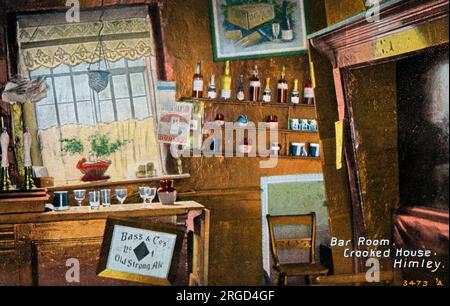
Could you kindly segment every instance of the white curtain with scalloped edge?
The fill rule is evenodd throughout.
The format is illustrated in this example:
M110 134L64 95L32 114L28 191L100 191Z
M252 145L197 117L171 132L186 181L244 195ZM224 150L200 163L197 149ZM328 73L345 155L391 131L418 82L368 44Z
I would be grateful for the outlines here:
M81 11L81 23L67 23L63 13L54 13L18 16L18 36L21 74L32 78L45 77L47 86L47 97L34 104L35 120L26 123L28 127L35 128L38 132L35 141L43 164L58 185L78 183L82 175L76 166L79 159L92 157L91 137L97 135L104 136L112 143L119 141L125 143L118 151L102 158L111 160L112 164L107 173L113 180L136 178L136 165L153 162L158 173L162 172L159 146L156 141L155 132L155 69L154 44L151 25L146 6L134 6ZM107 69L111 74L107 88L98 94L89 87L89 70ZM79 140L85 150L79 154L72 154L64 150L63 139Z

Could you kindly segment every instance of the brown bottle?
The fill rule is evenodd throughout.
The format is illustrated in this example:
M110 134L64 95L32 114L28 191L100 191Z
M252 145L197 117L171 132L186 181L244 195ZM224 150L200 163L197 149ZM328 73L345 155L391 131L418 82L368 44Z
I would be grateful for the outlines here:
M277 102L280 103L287 103L288 101L288 84L285 77L285 71L286 69L284 65L283 67L280 80L278 82L277 91L278 93L277 98Z
M253 75L250 81L250 93L249 98L251 102L259 102L261 97L261 84L260 80L258 76L258 68L256 64L254 67Z
M312 105L316 104L315 103L315 95L313 86L311 81L309 81L305 84L304 91L303 104Z
M193 79L193 86L192 97L195 98L203 98L204 82L203 75L202 77L201 70L201 62L202 61L198 60L195 72Z

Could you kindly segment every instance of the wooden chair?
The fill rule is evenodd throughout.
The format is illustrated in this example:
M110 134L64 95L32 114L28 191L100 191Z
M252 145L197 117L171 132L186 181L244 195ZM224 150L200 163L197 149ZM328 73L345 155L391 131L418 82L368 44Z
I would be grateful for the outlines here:
M288 277L296 276L299 277L304 277L307 284L310 284L310 276L326 275L328 273L328 269L316 263L315 258L316 221L314 212L306 215L276 216L267 215L267 217L269 228L271 250L274 262L274 268L278 274L278 278L277 285L287 285L288 281ZM280 248L287 248L285 247L295 248L309 253L309 259L307 262L289 263L281 263L278 256ZM305 237L282 239L284 238L276 239L274 227L282 227L299 226L309 227L309 234Z

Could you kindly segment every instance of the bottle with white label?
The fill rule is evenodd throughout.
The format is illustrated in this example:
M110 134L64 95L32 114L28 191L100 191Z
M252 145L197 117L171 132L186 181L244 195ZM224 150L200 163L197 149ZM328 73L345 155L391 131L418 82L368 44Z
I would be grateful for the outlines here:
M298 87L299 82L297 78L294 82L294 88L291 94L291 103L294 104L299 104L300 102L300 98L299 85Z
M249 98L251 102L259 102L261 97L261 84L260 80L258 76L259 73L257 65L255 65L254 68L253 75L250 81L250 96Z
M225 100L229 100L231 97L231 87L232 81L230 71L230 62L228 61L226 61L225 67L225 71L221 81L221 98Z
M237 100L242 102L243 101L245 100L244 83L244 76L241 74L239 78L239 85L237 91Z
M277 91L278 93L277 98L277 102L280 103L287 103L288 99L288 91L289 87L286 78L286 70L285 66L283 66L280 80L278 82Z
M313 86L311 81L309 81L305 84L304 91L303 104L312 105L316 104L315 103L315 94Z
M217 94L215 82L215 77L214 73L211 77L209 86L208 91L208 99L215 99L217 98Z
M265 89L263 93L263 102L267 103L271 103L272 99L272 93L270 87L270 78L267 78L266 80L266 84Z
M199 59L197 62L195 73L193 79L193 86L192 97L195 98L203 98L204 83L203 76L201 73L201 62Z

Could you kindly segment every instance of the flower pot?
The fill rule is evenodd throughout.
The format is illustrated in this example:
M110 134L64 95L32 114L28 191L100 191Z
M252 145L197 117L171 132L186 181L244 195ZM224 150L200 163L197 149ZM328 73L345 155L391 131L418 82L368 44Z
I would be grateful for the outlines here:
M110 179L110 176L105 175L105 174L112 162L107 160L108 161L101 161L89 162L84 158L77 163L77 167L84 176L80 180L87 182L95 181L106 180Z

